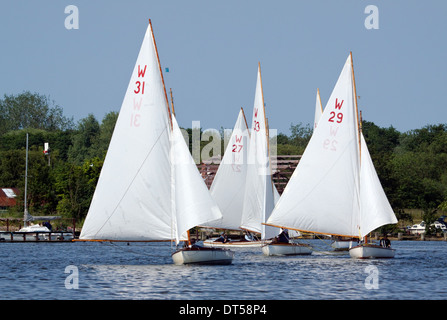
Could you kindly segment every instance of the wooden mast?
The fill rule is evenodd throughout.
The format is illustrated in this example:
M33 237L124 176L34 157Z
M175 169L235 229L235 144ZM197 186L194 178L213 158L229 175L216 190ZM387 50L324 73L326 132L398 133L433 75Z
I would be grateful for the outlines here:
M321 111L323 114L323 109L322 105L321 100L319 89L318 87L317 89L317 93L320 104Z
M354 101L355 107L355 111L357 122L357 128L359 153L359 162L361 162L361 153L362 155L361 142L362 129L361 120L361 111L359 116L359 113L357 99L356 86L354 72L354 68L353 61L352 52L350 52L351 64L352 75L353 87ZM367 243L367 236L364 236L364 243ZM360 226L359 228L359 233L360 231Z
M170 123L171 129L173 128L171 111L169 105L168 98L165 85L163 74L160 62L158 51L152 26L151 19L149 19L149 24L151 28L151 32L156 55L158 63L160 75L162 80L165 97L166 105L167 106Z
M245 122L246 127L248 132L248 136L250 137L250 133L247 121L245 115L243 108L241 106L241 110L243 117L243 118Z
M170 88L171 105L172 114L175 116L174 102L173 97L172 88Z
M359 114L357 100L356 88L354 72L353 60L352 56L352 52L350 52L351 64L352 75L353 85L353 90L354 98L355 110L357 123L358 133L357 131L358 137L359 148L360 160L361 158L361 126L359 118Z

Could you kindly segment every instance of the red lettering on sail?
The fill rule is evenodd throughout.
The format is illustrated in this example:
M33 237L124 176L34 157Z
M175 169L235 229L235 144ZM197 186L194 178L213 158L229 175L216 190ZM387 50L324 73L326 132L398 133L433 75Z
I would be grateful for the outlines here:
M138 93L144 94L145 82L136 81L136 85L137 87L134 91L135 94L139 94Z
M142 99L141 97L140 100L137 102L134 97L134 105L133 103L134 107L134 110L138 110L139 111L141 107Z
M140 124L140 119L141 115L139 114L131 114L131 121L130 126L133 127L139 127L141 123Z
M330 122L334 122L334 118L336 117L337 118L336 121L337 123L341 123L343 120L343 113L338 113L336 114L333 110L330 114L331 116L328 121Z
M255 118L257 118L258 110L257 108L253 109L255 110Z
M333 151L337 151L337 147L338 141L336 140L327 139L323 141L323 148L327 150Z
M232 148L233 146L232 152L236 152L238 153L242 150L243 146L244 145L233 144Z
M239 137L239 139L237 135L235 135L235 139L237 143L240 143L242 140L242 136Z
M337 134L339 126L338 128L338 126L334 129L331 125L330 130L330 135L335 137Z
M146 70L147 66L147 65L144 66L144 70L142 70L140 69L140 65L138 65L138 77L144 77L145 75Z
M344 100L343 99L339 105L338 100L336 97L335 105L335 109L336 109L340 110L343 104Z

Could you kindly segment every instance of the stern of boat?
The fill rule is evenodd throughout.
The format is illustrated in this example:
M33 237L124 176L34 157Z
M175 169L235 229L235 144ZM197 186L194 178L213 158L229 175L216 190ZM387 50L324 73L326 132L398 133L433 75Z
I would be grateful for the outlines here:
M351 248L349 249L349 253L351 257L351 258L360 259L364 259L385 258L394 258L395 253L395 249L382 247L380 246L367 244L363 244Z
M187 247L177 251L172 254L172 258L175 265L193 264L210 265L227 265L231 264L234 256L234 254L231 250L215 248L195 247Z

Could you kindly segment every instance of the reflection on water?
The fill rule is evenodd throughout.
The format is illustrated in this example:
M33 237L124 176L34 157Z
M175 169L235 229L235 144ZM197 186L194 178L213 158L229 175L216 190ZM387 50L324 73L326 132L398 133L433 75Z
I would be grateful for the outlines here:
M447 299L446 253L447 242L396 241L392 245L397 249L396 258L388 260L354 260L346 253L335 253L327 246L316 240L310 242L316 250L311 256L265 257L258 248L235 249L234 264L227 266L176 266L172 264L170 244L166 243L134 243L128 244L87 243L55 244L41 243L1 243L0 285L2 289L0 299L182 299L203 299L207 300L234 299L284 300L301 299ZM69 265L78 267L79 273L79 289L67 289L64 283L68 275L64 270ZM374 280L377 289L368 289L366 283L371 275L367 266L373 266L377 276Z

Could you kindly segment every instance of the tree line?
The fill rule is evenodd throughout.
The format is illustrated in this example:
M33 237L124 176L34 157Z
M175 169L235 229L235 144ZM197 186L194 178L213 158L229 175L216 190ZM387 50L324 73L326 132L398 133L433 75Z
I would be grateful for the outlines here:
M100 122L91 114L76 123L63 115L63 110L46 96L35 93L25 92L15 95L5 95L0 101L0 187L14 187L24 191L25 153L26 133L29 133L28 201L30 214L47 215L61 215L68 218L74 218L82 222L86 215L91 201L118 115L118 112L109 112ZM383 187L393 208L400 219L407 219L404 209L421 209L424 213L424 220L428 223L433 220L437 211L447 209L447 124L428 125L420 129L401 132L392 127L382 128L369 121L363 121L362 128L371 156ZM277 137L277 155L293 155L302 154L312 134L312 126L299 123L290 125L290 136L280 132ZM21 215L23 211L23 191L18 195L19 205L9 210L8 215ZM43 148L45 142L49 142L51 150L49 155L44 155ZM191 135L192 129L185 130Z

